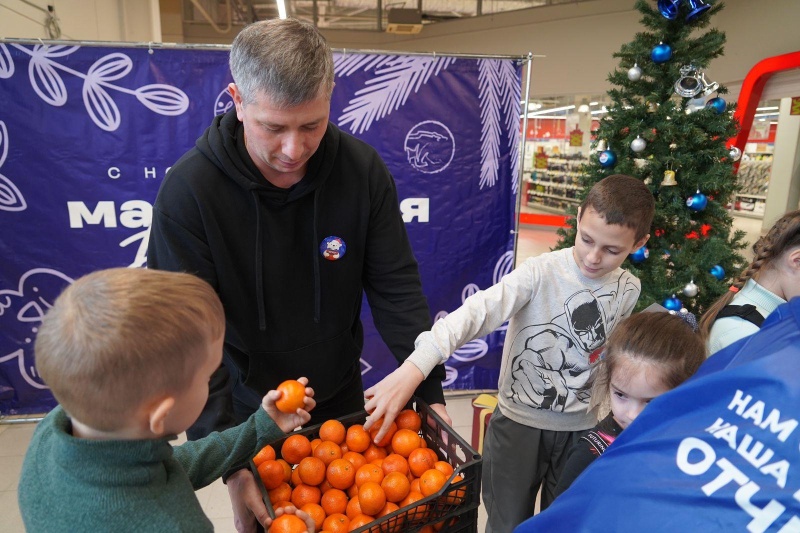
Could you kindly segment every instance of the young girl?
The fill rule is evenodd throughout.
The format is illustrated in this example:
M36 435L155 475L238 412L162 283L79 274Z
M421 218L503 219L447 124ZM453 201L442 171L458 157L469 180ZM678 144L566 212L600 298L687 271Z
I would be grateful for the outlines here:
M556 497L565 491L585 468L600 455L639 414L652 399L674 388L691 376L700 366L705 359L705 346L701 336L693 331L692 326L679 317L666 312L641 312L628 317L619 324L610 335L605 346L603 356L595 370L590 407L596 410L601 420L595 427L580 438L570 451L556 487Z
M774 224L770 230L753 245L754 260L734 283L728 292L716 301L703 316L700 323L701 334L708 336L708 353L712 354L742 338L756 333L764 319L781 304L800 294L800 209L787 213Z

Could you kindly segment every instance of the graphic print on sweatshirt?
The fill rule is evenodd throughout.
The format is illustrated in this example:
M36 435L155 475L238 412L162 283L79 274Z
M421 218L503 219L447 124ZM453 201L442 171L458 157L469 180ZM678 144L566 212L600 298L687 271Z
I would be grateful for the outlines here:
M521 329L515 337L507 355L511 360L509 367L511 374L511 391L509 395L511 401L531 408L564 411L567 405L575 402L588 403L590 392L588 382L591 367L598 357L609 333L622 317L621 302L625 301L625 293L637 290L630 277L623 273L618 278L594 291L582 290L571 294L563 304L563 312L551 318L548 323L532 325Z

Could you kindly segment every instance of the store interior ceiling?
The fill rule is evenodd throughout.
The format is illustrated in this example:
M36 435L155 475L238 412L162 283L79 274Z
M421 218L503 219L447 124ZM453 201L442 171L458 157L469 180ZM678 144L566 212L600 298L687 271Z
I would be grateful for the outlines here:
M376 31L386 31L392 9L417 11L422 25L432 24L445 21L559 4L576 3L590 0L284 0L287 15L311 22L324 29ZM252 22L279 17L278 0L182 0L184 23L209 25L221 33L230 29L231 25L244 25Z

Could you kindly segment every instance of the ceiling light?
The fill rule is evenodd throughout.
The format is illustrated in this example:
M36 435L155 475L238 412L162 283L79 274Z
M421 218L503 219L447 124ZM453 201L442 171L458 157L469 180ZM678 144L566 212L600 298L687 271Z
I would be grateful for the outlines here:
M779 110L779 107L777 106L769 106L765 107L760 107L756 108L756 111L766 111Z
M590 111L589 104L588 106L588 101L585 99L583 99L582 102L578 108L578 112L581 113L586 113Z

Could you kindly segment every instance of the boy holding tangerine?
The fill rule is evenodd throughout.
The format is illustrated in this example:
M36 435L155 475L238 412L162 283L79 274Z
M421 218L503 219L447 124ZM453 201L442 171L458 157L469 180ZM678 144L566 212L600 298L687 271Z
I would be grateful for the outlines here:
M18 491L22 518L28 531L213 531L213 525L204 514L193 492L213 482L234 464L246 461L262 446L307 422L315 405L313 389L305 387L302 407L286 414L275 407L283 394L271 390L262 400L261 408L240 426L174 447L168 443L195 421L206 403L209 376L220 366L225 325L223 307L211 286L193 275L152 270L119 268L95 272L78 280L64 291L44 318L35 345L37 368L60 404L37 426L24 461ZM258 518L265 526L274 522L265 516ZM307 524L311 523L304 513L296 512ZM296 514L294 508L280 514Z
M546 508L551 501L567 453L582 433L596 424L589 408L591 368L613 328L632 312L640 293L640 280L620 267L627 256L647 243L655 207L652 193L642 181L626 175L610 175L594 185L578 210L575 246L530 258L495 285L469 297L462 306L437 322L432 329L417 336L415 350L399 368L365 393L370 419L391 421L429 372L467 342L490 333L509 320L498 383L498 404L485 435L482 493L487 513L487 533L508 532L533 514L537 492L542 489L541 508ZM378 439L388 424L384 421Z

